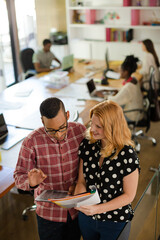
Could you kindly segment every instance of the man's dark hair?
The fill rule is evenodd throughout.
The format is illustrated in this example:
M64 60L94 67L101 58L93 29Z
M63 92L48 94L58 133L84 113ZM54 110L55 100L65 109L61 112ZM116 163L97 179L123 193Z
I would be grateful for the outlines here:
M65 108L63 103L60 99L53 97L49 98L48 98L41 103L40 108L40 112L41 116L44 116L49 119L56 117L60 109L65 113Z
M51 43L50 39L44 39L43 42L43 46L48 45L46 44L51 44Z
M140 60L136 57L133 56L135 55L127 55L125 59L121 66L122 70L126 71L125 70L129 72L130 76L133 72L135 72L138 66L137 67L137 62Z

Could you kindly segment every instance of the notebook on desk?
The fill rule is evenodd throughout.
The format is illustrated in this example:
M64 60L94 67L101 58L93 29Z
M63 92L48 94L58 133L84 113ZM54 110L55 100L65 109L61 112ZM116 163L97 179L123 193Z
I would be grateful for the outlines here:
M7 150L9 149L26 137L31 131L31 130L17 128L13 126L7 126L6 122L5 121L3 114L0 114L0 147L5 150Z
M114 95L118 92L117 91L116 89L104 89L98 90L97 91L96 86L93 79L90 80L86 83L89 93L91 97L99 97L103 98L107 95Z

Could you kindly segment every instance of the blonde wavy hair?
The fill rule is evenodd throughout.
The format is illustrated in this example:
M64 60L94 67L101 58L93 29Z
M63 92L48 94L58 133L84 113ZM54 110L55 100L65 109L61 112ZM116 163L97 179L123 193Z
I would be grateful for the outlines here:
M111 159L115 158L123 147L125 146L123 145L130 145L134 148L134 144L131 138L131 133L129 128L128 127L122 108L116 103L110 100L106 100L106 101L100 103L94 106L90 111L90 119L92 119L93 114L97 116L99 118L100 122L103 127L106 140L106 145L102 150L101 148L101 153L103 157L107 157L111 155L114 150L116 149L116 151L114 155ZM91 143L98 141L94 139L92 134L91 131L91 127L89 127L86 133L86 137L90 140Z

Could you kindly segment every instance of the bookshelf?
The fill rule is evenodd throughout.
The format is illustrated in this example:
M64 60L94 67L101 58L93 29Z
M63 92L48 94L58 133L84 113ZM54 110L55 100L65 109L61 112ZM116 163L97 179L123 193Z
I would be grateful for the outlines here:
M67 27L70 51L78 58L96 59L94 58L104 59L104 54L100 57L99 50L102 54L108 46L112 60L115 60L116 54L112 54L113 49L120 49L124 54L117 52L117 60L123 60L124 55L137 52L137 55L142 55L141 50L140 41L146 38L151 38L155 45L157 51L160 52L160 6L158 6L158 1L152 0L146 0L140 1L132 0L116 0L112 1L106 0L86 0L80 1L66 0ZM139 3L143 3L143 6L138 6ZM95 49L93 49L98 47L97 54Z

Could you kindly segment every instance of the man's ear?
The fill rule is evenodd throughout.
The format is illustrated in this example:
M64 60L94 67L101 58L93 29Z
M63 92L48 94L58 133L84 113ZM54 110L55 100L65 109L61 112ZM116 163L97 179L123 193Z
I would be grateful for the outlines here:
M68 120L70 116L70 115L69 111L66 112L67 120Z
M44 126L44 124L43 115L42 117L41 115L41 120Z

